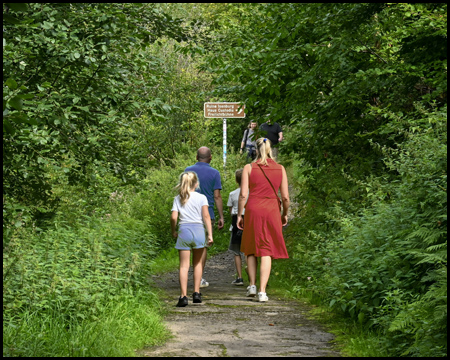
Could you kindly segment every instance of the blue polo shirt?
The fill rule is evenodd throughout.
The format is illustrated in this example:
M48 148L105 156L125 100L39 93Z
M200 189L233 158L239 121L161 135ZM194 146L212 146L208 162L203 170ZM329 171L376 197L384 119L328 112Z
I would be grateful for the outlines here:
M214 212L214 190L218 189L221 190L222 188L221 183L221 179L219 171L211 167L209 163L203 162L198 162L194 165L190 166L185 169L185 171L193 171L198 175L200 185L200 189L195 191L204 194L207 198L209 207L208 208L211 218L211 219L215 219Z

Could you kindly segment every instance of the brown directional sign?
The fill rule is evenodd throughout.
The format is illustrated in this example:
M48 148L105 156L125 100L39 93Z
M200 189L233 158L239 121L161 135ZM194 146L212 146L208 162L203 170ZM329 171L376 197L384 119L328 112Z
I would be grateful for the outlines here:
M245 118L245 105L238 102L205 102L204 105L204 118Z

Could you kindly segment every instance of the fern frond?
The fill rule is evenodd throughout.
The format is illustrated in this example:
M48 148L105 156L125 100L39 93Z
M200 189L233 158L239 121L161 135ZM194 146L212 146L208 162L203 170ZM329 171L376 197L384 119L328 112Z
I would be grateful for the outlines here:
M428 247L426 250L427 251L433 252L438 250L445 249L443 248L447 249L447 243L443 243L441 244L433 245Z
M389 332L398 331L403 331L408 328L412 333L415 333L419 328L417 322L415 318L415 314L413 311L412 313L408 310L402 310L395 318L390 325L388 329ZM407 308L412 308L410 304Z
M423 227L420 228L414 231L409 235L408 234L407 239L411 239L418 238L424 242L425 244L430 245L435 244L446 238L447 230L433 229Z
M418 261L416 265L425 263L434 264L443 264L447 262L447 252L445 251L440 251L440 252L433 254L416 254L417 257L422 257L422 260Z

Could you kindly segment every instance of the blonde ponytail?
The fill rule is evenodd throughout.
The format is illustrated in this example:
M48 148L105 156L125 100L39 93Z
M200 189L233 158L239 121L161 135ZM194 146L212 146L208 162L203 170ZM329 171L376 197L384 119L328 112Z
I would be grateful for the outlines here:
M194 190L197 184L199 185L199 183L197 175L195 172L190 171L188 172L184 172L180 175L179 182L176 186L175 189L177 189L180 197L180 203L184 206L188 200L190 196L190 192Z
M271 143L269 139L265 138L260 138L256 140L256 146L257 154L256 159L253 161L256 162L259 160L260 164L264 165L268 165L267 160L267 159L271 158L270 159L274 160L273 157L271 147Z

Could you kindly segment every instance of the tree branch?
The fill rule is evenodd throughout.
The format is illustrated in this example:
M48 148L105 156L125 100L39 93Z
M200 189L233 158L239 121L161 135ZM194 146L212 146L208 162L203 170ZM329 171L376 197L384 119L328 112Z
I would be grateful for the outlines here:
M88 86L91 82L92 80L95 76L100 68L102 64L99 64L97 68L92 75L84 87L82 91L82 93L86 90Z
M374 51L367 45L363 43L363 42L356 38L353 39L356 40L357 40L361 45L366 47L370 52L381 60L385 63L387 64L389 63L385 60Z

